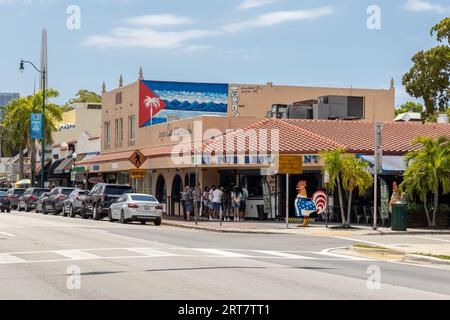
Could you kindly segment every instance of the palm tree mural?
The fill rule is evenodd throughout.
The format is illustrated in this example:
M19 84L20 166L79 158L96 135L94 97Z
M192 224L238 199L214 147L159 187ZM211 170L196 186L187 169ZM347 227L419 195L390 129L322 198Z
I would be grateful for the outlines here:
M149 109L150 113L150 117L151 125L153 124L153 116L156 115L160 108L161 104L161 102L159 98L157 97L151 98L153 97L147 96L144 100L144 104L147 109Z

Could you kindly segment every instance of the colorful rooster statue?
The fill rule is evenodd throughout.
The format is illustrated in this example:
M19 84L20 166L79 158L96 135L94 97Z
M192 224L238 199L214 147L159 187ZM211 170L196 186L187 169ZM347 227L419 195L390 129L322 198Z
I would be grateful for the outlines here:
M316 204L312 201L314 200L308 198L306 189L307 183L306 181L300 181L297 185L298 194L295 203L296 217L303 217L303 227L307 227L309 219L310 214L315 213L317 210Z

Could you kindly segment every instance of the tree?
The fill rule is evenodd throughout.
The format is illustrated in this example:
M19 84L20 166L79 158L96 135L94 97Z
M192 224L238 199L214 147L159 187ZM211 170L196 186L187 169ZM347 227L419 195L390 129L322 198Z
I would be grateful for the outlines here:
M421 146L420 150L409 152L405 157L405 162L410 164L404 174L404 180L400 186L400 190L406 190L411 197L416 193L424 204L429 224L432 228L436 226L436 215L439 204L439 193L442 188L444 194L450 193L450 139L446 137L442 137L435 140L428 137L419 137L412 142ZM431 220L429 215L427 198L430 193L433 195L433 216Z
M345 227L346 221L343 204L342 184L341 179L341 175L343 168L343 158L345 153L344 149L340 148L332 151L328 151L320 153L320 156L323 160L324 164L323 168L323 172L329 176L329 181L328 185L330 189L334 191L337 186L338 192L339 200L342 222Z
M101 103L102 98L101 97L101 96L94 92L85 89L81 89L76 93L75 98L70 99L67 103L67 105L69 105L75 103Z
M403 76L403 85L405 86L407 93L414 97L423 99L425 106L425 119L432 115L436 110L445 111L448 109L448 104L450 100L450 48L448 44L450 31L448 17L432 28L431 35L437 34L437 40L442 43L447 41L447 44L440 45L425 51L421 51L417 53L412 57L413 65L411 69Z
M5 109L5 115L2 124L4 131L4 138L8 148L19 148L20 156L19 175L21 179L24 177L23 156L23 151L28 147L29 153L31 157L31 177L32 183L34 186L36 163L36 141L30 137L30 117L31 113L41 113L43 94L40 92L27 97L23 97L11 102ZM52 103L47 103L44 117L45 127L44 135L47 143L52 144L52 132L56 131L56 121L61 121L63 110L60 106ZM48 99L54 98L59 96L58 90L48 89L46 95Z
M400 108L396 109L395 112L395 116L397 116L400 114L408 112L416 112L421 113L423 110L423 105L419 103L411 101L408 101L400 106Z
M357 188L361 197L365 192L373 185L374 179L372 175L367 171L368 165L365 161L356 158L352 155L345 155L342 160L342 182L343 186L348 193L348 199L347 216L346 227L350 227L352 202L353 197L353 193Z

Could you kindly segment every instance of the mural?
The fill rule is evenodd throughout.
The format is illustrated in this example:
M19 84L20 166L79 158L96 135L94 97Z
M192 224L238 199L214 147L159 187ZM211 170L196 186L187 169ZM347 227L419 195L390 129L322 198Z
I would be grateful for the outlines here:
M228 84L217 84L195 83L155 81L140 81L139 127L144 127L157 124L204 115L208 115L227 116L228 89Z

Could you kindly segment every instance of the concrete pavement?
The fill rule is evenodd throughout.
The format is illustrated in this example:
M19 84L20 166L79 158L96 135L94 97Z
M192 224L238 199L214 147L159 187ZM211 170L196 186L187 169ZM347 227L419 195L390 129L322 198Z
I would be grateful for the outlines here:
M0 281L2 285L0 299L322 299L450 299L450 289L447 284L450 279L449 271L368 259L338 255L330 249L352 245L360 241L334 237L322 236L275 234L250 234L216 233L165 226L122 225L117 223L13 212L9 214L0 214ZM380 280L380 289L370 285L372 272L376 273L375 280Z

